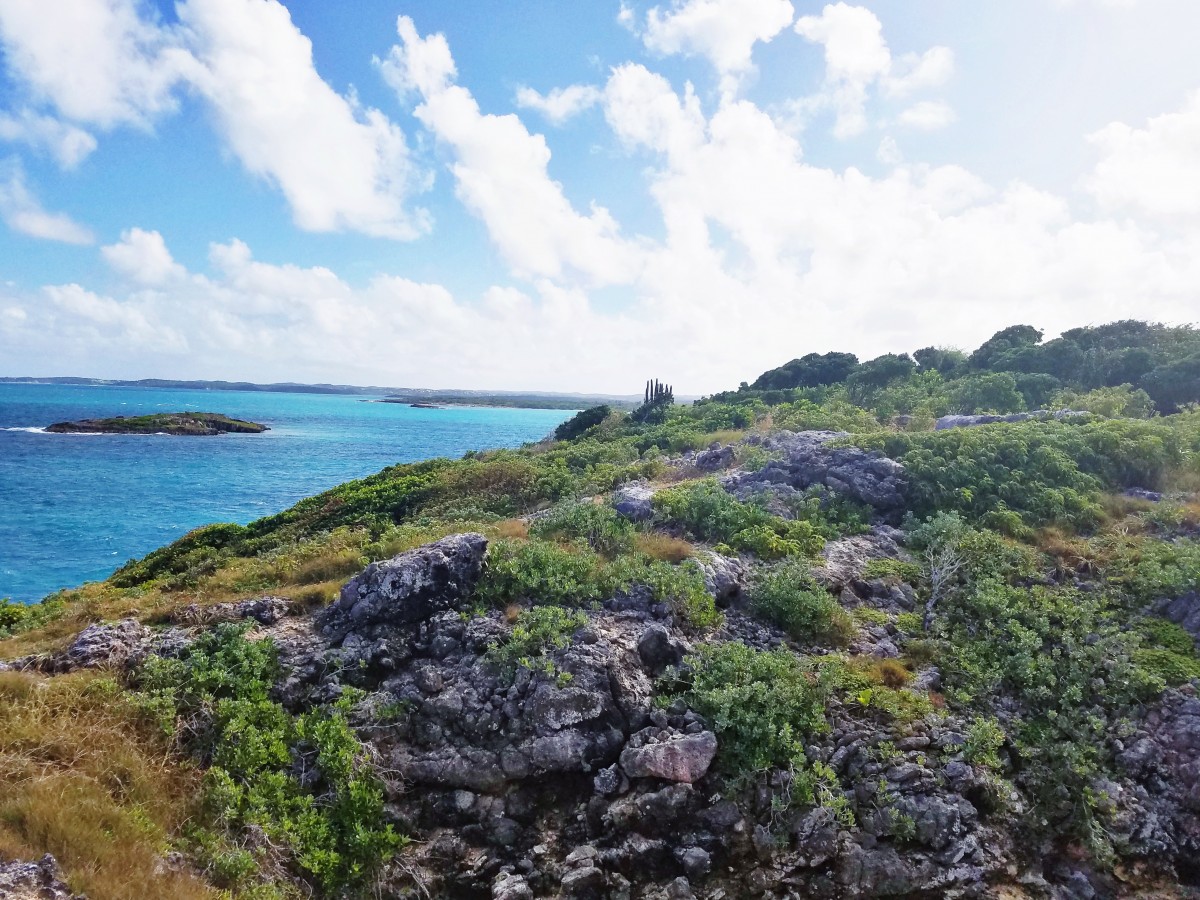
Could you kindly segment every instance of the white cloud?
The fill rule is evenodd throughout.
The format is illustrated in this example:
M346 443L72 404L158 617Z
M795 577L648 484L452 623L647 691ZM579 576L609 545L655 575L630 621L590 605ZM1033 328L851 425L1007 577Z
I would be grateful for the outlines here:
M95 240L90 230L76 222L65 213L53 213L45 210L38 199L29 189L23 170L15 160L0 166L0 215L11 230L36 238L72 244L90 244Z
M96 139L88 132L50 116L40 115L27 108L15 114L0 113L0 140L23 143L39 150L49 152L64 169L73 169L97 147Z
M287 198L298 226L309 231L355 230L383 237L410 239L428 229L427 216L419 210L410 214L405 203L418 185L403 133L378 110L360 108L354 99L341 96L322 80L313 65L311 42L294 26L286 8L274 0L190 0L178 9L201 67L192 81L214 107L221 132L236 156L249 171L275 184Z
M920 130L929 131L937 130L947 126L955 120L955 114L953 110L947 103L940 101L922 101L902 111L898 117L898 122L905 126Z
M182 279L186 270L174 261L161 234L156 231L148 231L138 228L132 228L123 232L119 243L102 247L101 252L107 263L115 270L136 283L149 286L160 286Z
M516 95L516 102L519 107L536 110L554 125L561 125L578 114L596 105L602 99L602 92L593 85L572 85L565 88L556 88L544 95L533 89L525 86L519 88Z
M427 182L410 158L404 133L379 110L361 107L353 95L342 96L321 78L313 64L311 42L293 25L287 8L276 0L181 0L176 8L181 25L164 27L139 0L57 0L52 14L34 0L4 0L0 5L0 36L11 67L27 85L32 98L50 103L66 120L110 128L127 123L148 128L158 117L176 109L175 88L187 85L211 105L221 138L246 169L279 189L289 203L296 226L309 231L355 231L407 241L429 230L429 214L408 204ZM45 116L0 119L0 135L50 146L64 165L74 165L96 146L88 133Z
M0 4L0 38L4 43L10 68L27 84L34 96L50 102L67 118L108 128L125 122L145 126L161 113L176 106L171 91L191 65L190 55L178 45L176 34L141 16L144 7L135 0L55 0L52 9L38 0L6 0Z
M823 47L825 59L825 80L821 92L796 103L796 111L803 115L830 108L835 114L834 135L845 138L861 134L868 126L867 107L871 89L878 86L889 96L905 96L913 92L943 84L953 71L953 54L948 48L936 47L919 56L909 55L895 61L883 35L882 22L867 8L839 2L824 6L821 14L801 17L795 24L795 31L803 37Z
M1089 136L1088 140L1100 151L1101 157L1092 173L1085 181L1085 186L1106 209L1165 217L1200 217L1200 91L1195 91L1185 102L1181 110L1150 119L1143 128L1135 128L1123 123L1113 123Z
M793 22L795 11L789 0L674 0L669 8L653 7L647 13L641 37L647 49L665 55L701 56L709 60L721 77L721 90L727 96L732 96L736 91L741 78L753 70L753 50L756 43L770 41Z
M468 90L454 83L455 66L444 36L437 34L421 38L409 17L399 17L398 28L401 44L393 47L387 60L380 63L385 79L404 97L416 92L421 100L413 113L452 153L457 195L467 208L481 219L502 255L521 276L558 278L574 272L593 284L629 282L637 260L636 248L620 236L618 226L606 209L594 204L587 216L575 211L559 184L549 176L550 151L543 135L531 134L517 116L485 114Z

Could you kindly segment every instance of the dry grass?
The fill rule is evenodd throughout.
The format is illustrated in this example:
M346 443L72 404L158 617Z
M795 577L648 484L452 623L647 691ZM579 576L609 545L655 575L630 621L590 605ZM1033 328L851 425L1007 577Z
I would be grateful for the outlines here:
M507 519L493 525L489 530L497 539L527 539L529 534L529 524L521 519Z
M872 682L893 689L898 689L905 686L912 679L912 672L901 661L893 659L882 659L860 656L851 658L849 662L850 668L861 676Z
M713 443L728 444L733 444L743 439L750 433L749 430L729 429L724 429L708 433L703 438L703 446L707 447Z
M144 900L169 897L184 900L216 900L222 895L190 872L171 872L161 863L169 838L187 818L190 799L196 794L197 774L172 759L168 741L153 730L123 698L119 687L111 678L91 672L45 679L18 673L0 673L0 855L33 860L48 852L57 856L73 889L84 892L93 900Z
M688 542L679 538L657 532L648 532L635 535L635 546L638 552L645 554L653 559L677 564L691 557L694 552L694 547Z
M1092 560L1093 552L1087 541L1056 527L1046 527L1036 533L1036 546L1044 553L1053 559L1059 572L1073 572L1088 568Z

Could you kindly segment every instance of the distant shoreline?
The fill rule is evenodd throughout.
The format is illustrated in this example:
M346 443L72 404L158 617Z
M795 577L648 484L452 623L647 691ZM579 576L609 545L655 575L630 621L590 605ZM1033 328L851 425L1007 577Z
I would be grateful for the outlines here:
M190 390L339 395L359 397L376 401L404 404L418 403L439 406L474 406L478 407L577 410L603 404L626 409L635 408L641 400L640 396L521 391L482 391L451 389L424 389L324 384L228 382L224 381L149 379L133 380L115 380L74 377L11 377L0 377L0 384L58 386L103 387L125 387L167 390Z

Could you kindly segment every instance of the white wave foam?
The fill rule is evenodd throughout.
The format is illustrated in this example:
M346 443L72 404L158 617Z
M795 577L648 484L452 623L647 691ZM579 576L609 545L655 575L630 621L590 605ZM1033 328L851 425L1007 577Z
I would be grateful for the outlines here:
M44 427L7 427L0 430L11 432L42 433L47 433Z

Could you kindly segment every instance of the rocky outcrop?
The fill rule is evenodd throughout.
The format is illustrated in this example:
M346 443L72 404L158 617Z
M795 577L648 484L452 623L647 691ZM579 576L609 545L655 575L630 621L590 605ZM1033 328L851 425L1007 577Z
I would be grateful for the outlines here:
M822 563L813 570L814 577L833 590L839 590L857 580L861 579L867 566L871 561L881 559L897 559L907 561L911 559L901 546L903 532L887 526L877 526L867 533L851 536L827 543L821 553Z
M1055 412L1044 410L1000 415L992 414L962 415L948 415L940 417L935 424L935 430L945 430L953 428L968 427L998 423L1017 423L1031 420L1062 419L1091 415L1087 412L1063 409Z
M1177 624L1186 630L1200 646L1200 593L1193 591L1176 598L1160 601L1154 608L1155 613Z
M613 507L621 515L634 522L641 522L648 521L653 518L654 513L651 501L655 492L646 482L632 482L622 486L615 491L612 498Z
M884 521L899 521L906 507L908 484L902 464L883 456L855 447L829 447L830 443L850 435L836 432L809 432L795 433L782 431L759 441L762 447L781 454L783 458L770 461L760 471L735 473L725 477L721 483L739 499L746 500L763 491L772 492L778 497L788 491L799 492L817 485L868 506Z
M999 820L990 820L972 801L988 781L961 757L968 724L949 716L902 725L886 725L858 706L829 701L829 730L810 739L806 750L853 789L854 827L839 823L828 809L794 801L793 775L718 772L719 730L679 700L666 709L654 703L654 678L671 667L685 665L692 641L666 608L639 591L604 602L564 648L551 651L537 665L506 670L493 662L488 648L503 643L510 627L500 612L464 617L463 578L443 578L444 596L423 590L449 557L462 558L469 582L473 544L453 553L441 542L401 558L405 577L367 570L342 597L366 598L372 611L342 637L326 623L351 617L347 607L322 614L315 632L297 632L288 618L275 627L284 677L278 694L292 709L332 700L349 684L368 692L351 717L389 777L388 807L398 829L419 839L405 855L405 868L438 897L578 898L939 896L978 893L1013 859ZM732 608L718 637L745 637L756 646L776 646L784 637ZM873 546L890 553L889 532L880 531Z
M55 858L47 853L39 862L0 862L0 898L7 900L87 900L83 895L73 893L62 879L62 874Z
M750 566L742 560L734 557L727 557L712 551L697 552L696 560L702 571L706 588L713 596L719 606L726 607L740 599L748 586L750 578Z
M487 548L487 539L476 533L454 535L386 561L372 564L343 588L338 599L318 616L317 625L324 637L335 642L342 641L353 632L366 637L378 625L412 625L430 618L435 613L453 609L468 597L480 577Z

